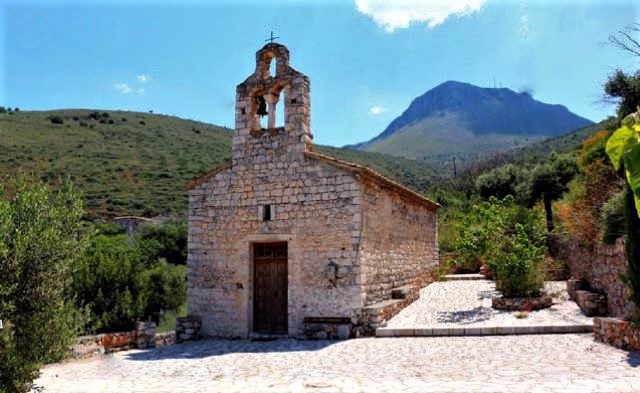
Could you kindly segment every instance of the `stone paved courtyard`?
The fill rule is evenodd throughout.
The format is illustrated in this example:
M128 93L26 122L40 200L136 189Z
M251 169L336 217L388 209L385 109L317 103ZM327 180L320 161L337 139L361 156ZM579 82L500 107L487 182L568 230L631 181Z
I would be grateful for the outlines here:
M553 296L554 304L551 308L529 312L526 318L516 318L516 312L494 310L491 306L491 298L499 296L493 281L487 280L456 280L436 282L421 289L421 295L419 299L407 307L388 322L387 327L415 327L426 326L435 327L458 326L516 326L582 324L592 325L592 318L586 317L575 303L569 299L566 289L566 281L552 281L544 283L547 293Z
M46 387L46 392L292 392L308 391L331 392L421 392L438 391L466 392L473 391L496 392L640 392L640 354L625 352L593 341L590 334L551 335L415 338L371 338L342 341L310 341L280 340L268 342L205 340L149 350L135 350L93 359L46 366L37 383Z
M46 366L37 384L45 387L47 392L293 392L307 391L330 392L581 392L640 392L640 354L619 350L593 341L592 334L542 335L497 336L370 338L341 341L311 341L281 340L262 342L242 340L205 340L149 350L136 350L118 353L88 360ZM575 304L567 299L563 282L546 283L548 292L553 293L556 303L551 309L531 313L527 319L516 319L512 313L495 311L490 308L490 298L496 294L491 281L440 281L423 289L420 300L408 307L388 323L392 326L422 325L515 324L591 323L591 319L583 316Z

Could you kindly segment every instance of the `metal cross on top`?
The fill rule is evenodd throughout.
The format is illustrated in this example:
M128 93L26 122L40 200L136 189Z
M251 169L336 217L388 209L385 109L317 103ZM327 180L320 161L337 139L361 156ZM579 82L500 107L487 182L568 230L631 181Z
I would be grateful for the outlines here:
M264 41L270 41L270 43L273 43L275 39L281 38L278 36L274 37L273 32L274 31L271 31L270 38L269 38Z

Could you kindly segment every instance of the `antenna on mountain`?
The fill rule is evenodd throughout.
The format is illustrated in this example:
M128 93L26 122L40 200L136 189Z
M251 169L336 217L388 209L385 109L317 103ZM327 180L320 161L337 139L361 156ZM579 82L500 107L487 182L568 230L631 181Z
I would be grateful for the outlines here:
M453 165L454 178L457 178L457 174L456 165L455 157L456 156L452 157Z

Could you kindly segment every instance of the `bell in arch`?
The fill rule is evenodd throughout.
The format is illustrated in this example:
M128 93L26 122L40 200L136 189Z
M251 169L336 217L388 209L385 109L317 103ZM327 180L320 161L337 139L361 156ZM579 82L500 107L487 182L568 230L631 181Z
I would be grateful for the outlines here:
M263 116L268 115L267 107L266 102L263 96L261 95L259 96L258 97L258 106L257 113L259 116Z

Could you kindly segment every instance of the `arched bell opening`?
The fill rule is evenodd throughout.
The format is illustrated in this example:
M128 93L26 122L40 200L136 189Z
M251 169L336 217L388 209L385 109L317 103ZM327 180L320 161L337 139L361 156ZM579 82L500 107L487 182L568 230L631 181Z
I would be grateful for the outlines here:
M255 130L280 128L285 126L286 120L286 109L287 103L285 91L287 89L280 88L276 88L266 92L257 92L253 98L254 123L252 129Z

